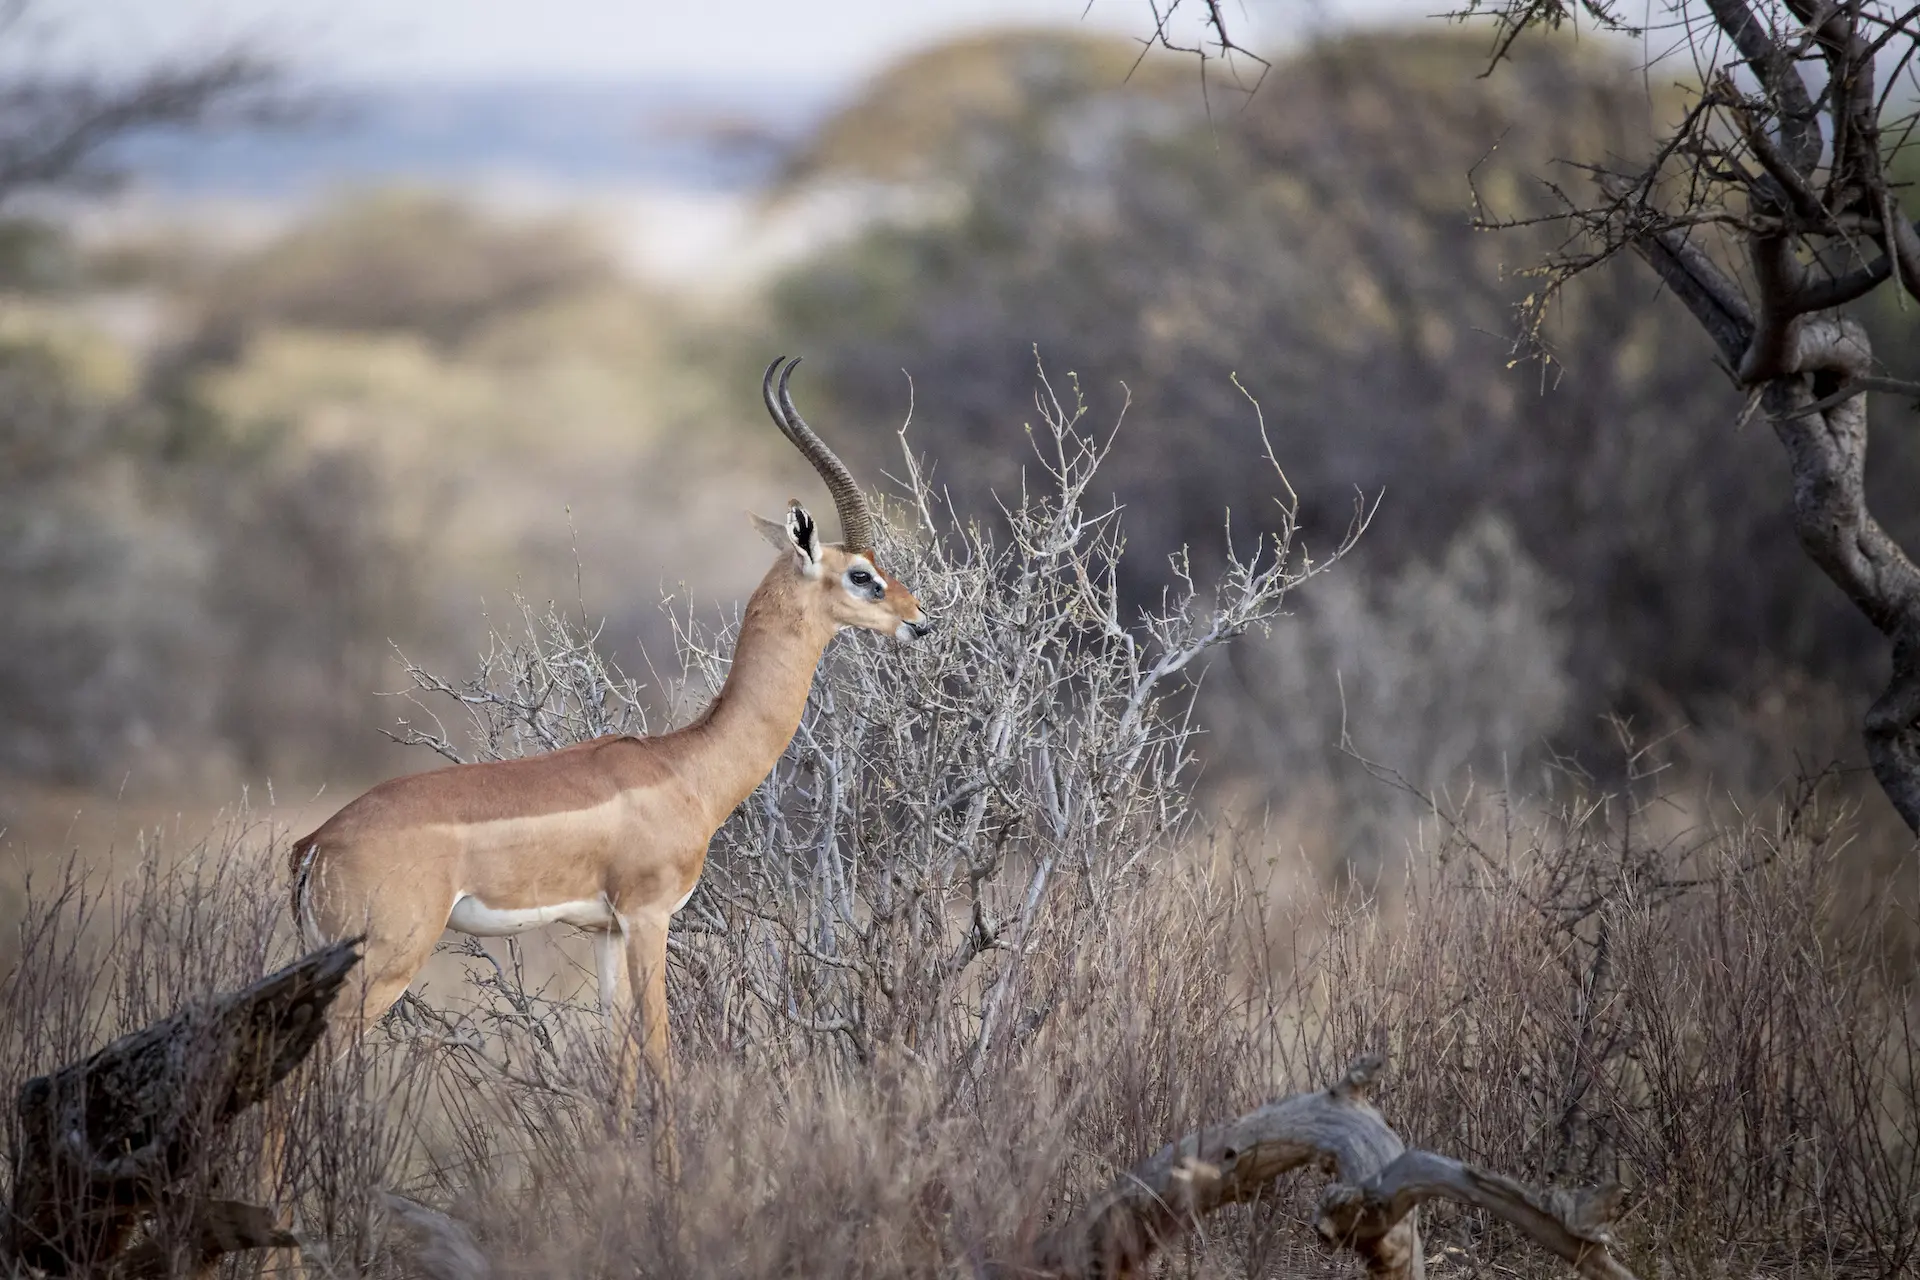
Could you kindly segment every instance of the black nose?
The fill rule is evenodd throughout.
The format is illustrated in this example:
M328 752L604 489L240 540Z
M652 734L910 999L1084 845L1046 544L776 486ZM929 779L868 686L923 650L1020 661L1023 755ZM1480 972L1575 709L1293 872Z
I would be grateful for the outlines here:
M935 624L929 619L916 622L909 622L908 626L916 639L923 638L931 633L935 628Z

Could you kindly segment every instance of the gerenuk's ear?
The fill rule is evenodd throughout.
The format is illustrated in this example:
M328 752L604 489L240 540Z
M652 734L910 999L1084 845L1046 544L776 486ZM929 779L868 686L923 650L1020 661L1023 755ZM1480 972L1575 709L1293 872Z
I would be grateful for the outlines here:
M793 548L805 563L802 567L808 569L818 569L821 557L816 522L798 500L790 500L786 521L786 532Z
M778 549L792 551L796 557L796 567L803 572L811 573L817 571L821 555L816 524L812 517L797 500L792 500L783 525L749 513L756 528L767 541Z
M791 545L785 527L782 523L764 518L755 513L749 512L749 517L755 528L768 543L777 549L784 551L789 549Z

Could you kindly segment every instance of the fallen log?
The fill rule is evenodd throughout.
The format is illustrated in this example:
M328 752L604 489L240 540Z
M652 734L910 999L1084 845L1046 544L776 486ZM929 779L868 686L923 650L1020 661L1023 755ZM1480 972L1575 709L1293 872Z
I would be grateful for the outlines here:
M1223 1124L1185 1135L1125 1174L1082 1211L1035 1240L1028 1258L1000 1274L1079 1280L1133 1275L1155 1253L1217 1208L1265 1195L1282 1173L1313 1164L1335 1176L1322 1195L1316 1230L1329 1244L1354 1250L1378 1280L1421 1280L1424 1264L1415 1211L1427 1199L1448 1199L1480 1208L1513 1225L1528 1239L1560 1256L1589 1280L1636 1280L1614 1254L1609 1227L1621 1201L1618 1187L1589 1190L1538 1189L1435 1153L1408 1149L1365 1096L1385 1066L1383 1058L1370 1055L1355 1062L1333 1087L1280 1100Z
M170 1201L170 1190L191 1168L215 1129L255 1103L305 1058L324 1030L327 1011L359 957L355 938L314 952L244 989L195 1005L111 1043L83 1061L26 1081L16 1097L19 1142L11 1208L0 1245L20 1263L51 1274L163 1274L169 1264L151 1240L129 1249L138 1225L164 1205L187 1229L174 1233L197 1267L235 1250L295 1244L263 1208L222 1200Z

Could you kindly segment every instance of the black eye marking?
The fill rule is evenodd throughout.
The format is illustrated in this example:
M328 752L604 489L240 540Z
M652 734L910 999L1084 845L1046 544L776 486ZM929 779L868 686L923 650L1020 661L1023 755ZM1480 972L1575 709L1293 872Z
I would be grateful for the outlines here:
M875 573L865 568L852 568L847 573L846 578L849 588L858 591L876 601L883 599L887 589L885 583L877 578Z

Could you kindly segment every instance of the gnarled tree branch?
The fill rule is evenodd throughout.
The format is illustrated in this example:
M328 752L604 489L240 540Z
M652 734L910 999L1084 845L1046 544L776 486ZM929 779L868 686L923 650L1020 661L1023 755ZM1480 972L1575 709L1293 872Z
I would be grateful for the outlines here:
M1219 1207L1264 1196L1279 1175L1314 1163L1331 1171L1336 1179L1323 1194L1316 1228L1325 1241L1357 1252L1372 1275L1387 1280L1412 1280L1425 1274L1415 1211L1425 1200L1444 1199L1475 1206L1507 1222L1593 1280L1633 1280L1633 1273L1615 1257L1609 1227L1621 1199L1617 1190L1540 1190L1437 1154L1407 1148L1365 1096L1384 1068L1384 1059L1371 1055L1358 1060L1335 1086L1268 1104L1235 1120L1189 1133L1123 1175L1084 1210L1041 1237L1017 1266L1002 1269L1005 1276L1112 1277L1133 1274L1156 1252Z
M1784 8L1756 7L1748 0L1701 0L1717 31L1692 35L1704 85L1696 105L1637 173L1594 169L1606 201L1593 209L1569 206L1569 216L1589 230L1598 250L1561 254L1545 269L1553 285L1534 296L1549 299L1564 282L1630 246L1645 260L1708 332L1738 384L1758 394L1790 459L1795 533L1809 556L1893 645L1893 678L1866 714L1862 735L1876 776L1908 827L1920 833L1920 569L1870 513L1864 492L1869 390L1900 385L1878 375L1864 327L1835 311L1888 281L1920 298L1920 229L1903 214L1887 167L1909 138L1905 128L1883 141L1876 60L1896 38L1908 45L1902 63L1920 53L1920 32L1881 0L1785 0ZM1496 13L1505 31L1556 8L1557 0L1501 0ZM1725 262L1744 249L1747 269L1723 268L1695 238L1721 237ZM1817 58L1824 72L1819 94L1812 94L1798 64ZM1825 281L1811 278L1814 263L1862 264ZM1680 192L1678 209L1656 207L1655 192ZM1759 93L1733 73L1740 63L1751 71ZM1868 263L1862 249L1876 240L1883 253ZM1719 36L1730 41L1738 57L1721 50Z
M1741 361L1750 344L1756 327L1753 312L1737 286L1683 230L1668 227L1632 241L1635 249L1705 329L1730 367Z
M1717 24L1730 38L1771 97L1779 103L1785 160L1804 176L1818 163L1822 148L1816 108L1790 55L1744 0L1706 0Z

